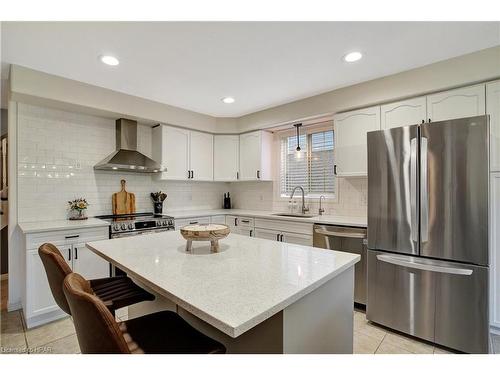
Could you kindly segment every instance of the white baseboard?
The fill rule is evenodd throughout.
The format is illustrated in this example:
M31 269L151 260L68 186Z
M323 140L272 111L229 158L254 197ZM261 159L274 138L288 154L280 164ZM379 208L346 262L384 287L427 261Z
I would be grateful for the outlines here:
M7 308L8 312L14 311L22 309L22 305L21 301L17 301L19 302L11 303L9 301L9 303Z
M496 326L494 326L490 325L490 332L491 334L500 335L500 327Z
M4 273L6 274L1 274L0 276L0 280L3 281L8 279L8 273Z

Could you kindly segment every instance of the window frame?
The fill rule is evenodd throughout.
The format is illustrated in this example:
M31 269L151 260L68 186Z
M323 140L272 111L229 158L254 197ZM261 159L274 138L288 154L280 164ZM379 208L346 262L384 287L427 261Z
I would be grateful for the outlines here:
M290 196L281 192L281 162L282 164L281 155L281 146L283 138L291 137L296 135L295 129L276 132L276 137L276 180L277 182L275 192L276 198L280 201L289 201ZM303 126L300 130L300 135L307 134L308 150L308 158L310 158L310 147L311 139L310 134L326 131L333 131L334 135L334 147L333 151L334 155L334 164L335 162L335 131L332 119L315 125ZM334 175L334 193L326 194L315 193L311 194L306 194L304 198L315 201L319 200L320 196L324 196L323 201L334 203L338 202L338 178ZM309 168L310 166L310 159L309 161Z

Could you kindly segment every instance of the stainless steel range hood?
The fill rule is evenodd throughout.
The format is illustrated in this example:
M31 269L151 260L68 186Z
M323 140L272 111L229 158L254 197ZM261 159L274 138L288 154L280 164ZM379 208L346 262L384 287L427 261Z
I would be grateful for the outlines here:
M160 164L143 154L137 151L137 122L132 120L120 118L116 122L116 151L111 154L93 167L97 170L123 171L142 173L155 173L163 171Z

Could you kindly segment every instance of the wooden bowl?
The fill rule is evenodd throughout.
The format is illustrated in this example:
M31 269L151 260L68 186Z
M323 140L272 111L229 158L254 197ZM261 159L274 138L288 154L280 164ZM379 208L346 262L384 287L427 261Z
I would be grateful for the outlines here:
M230 233L230 229L227 225L219 224L212 224L204 225L194 224L185 226L180 229L181 235L187 240L186 249L187 252L190 252L192 247L192 241L211 241L211 252L218 252L219 248L218 240L226 237Z

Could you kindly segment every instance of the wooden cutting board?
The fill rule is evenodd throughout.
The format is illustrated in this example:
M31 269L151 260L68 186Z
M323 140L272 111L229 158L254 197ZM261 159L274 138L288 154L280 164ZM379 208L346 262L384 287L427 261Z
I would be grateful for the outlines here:
M127 192L125 188L126 181L121 179L121 191L113 194L112 197L112 206L114 215L125 214L130 214L135 213L136 208L135 207L135 194Z

